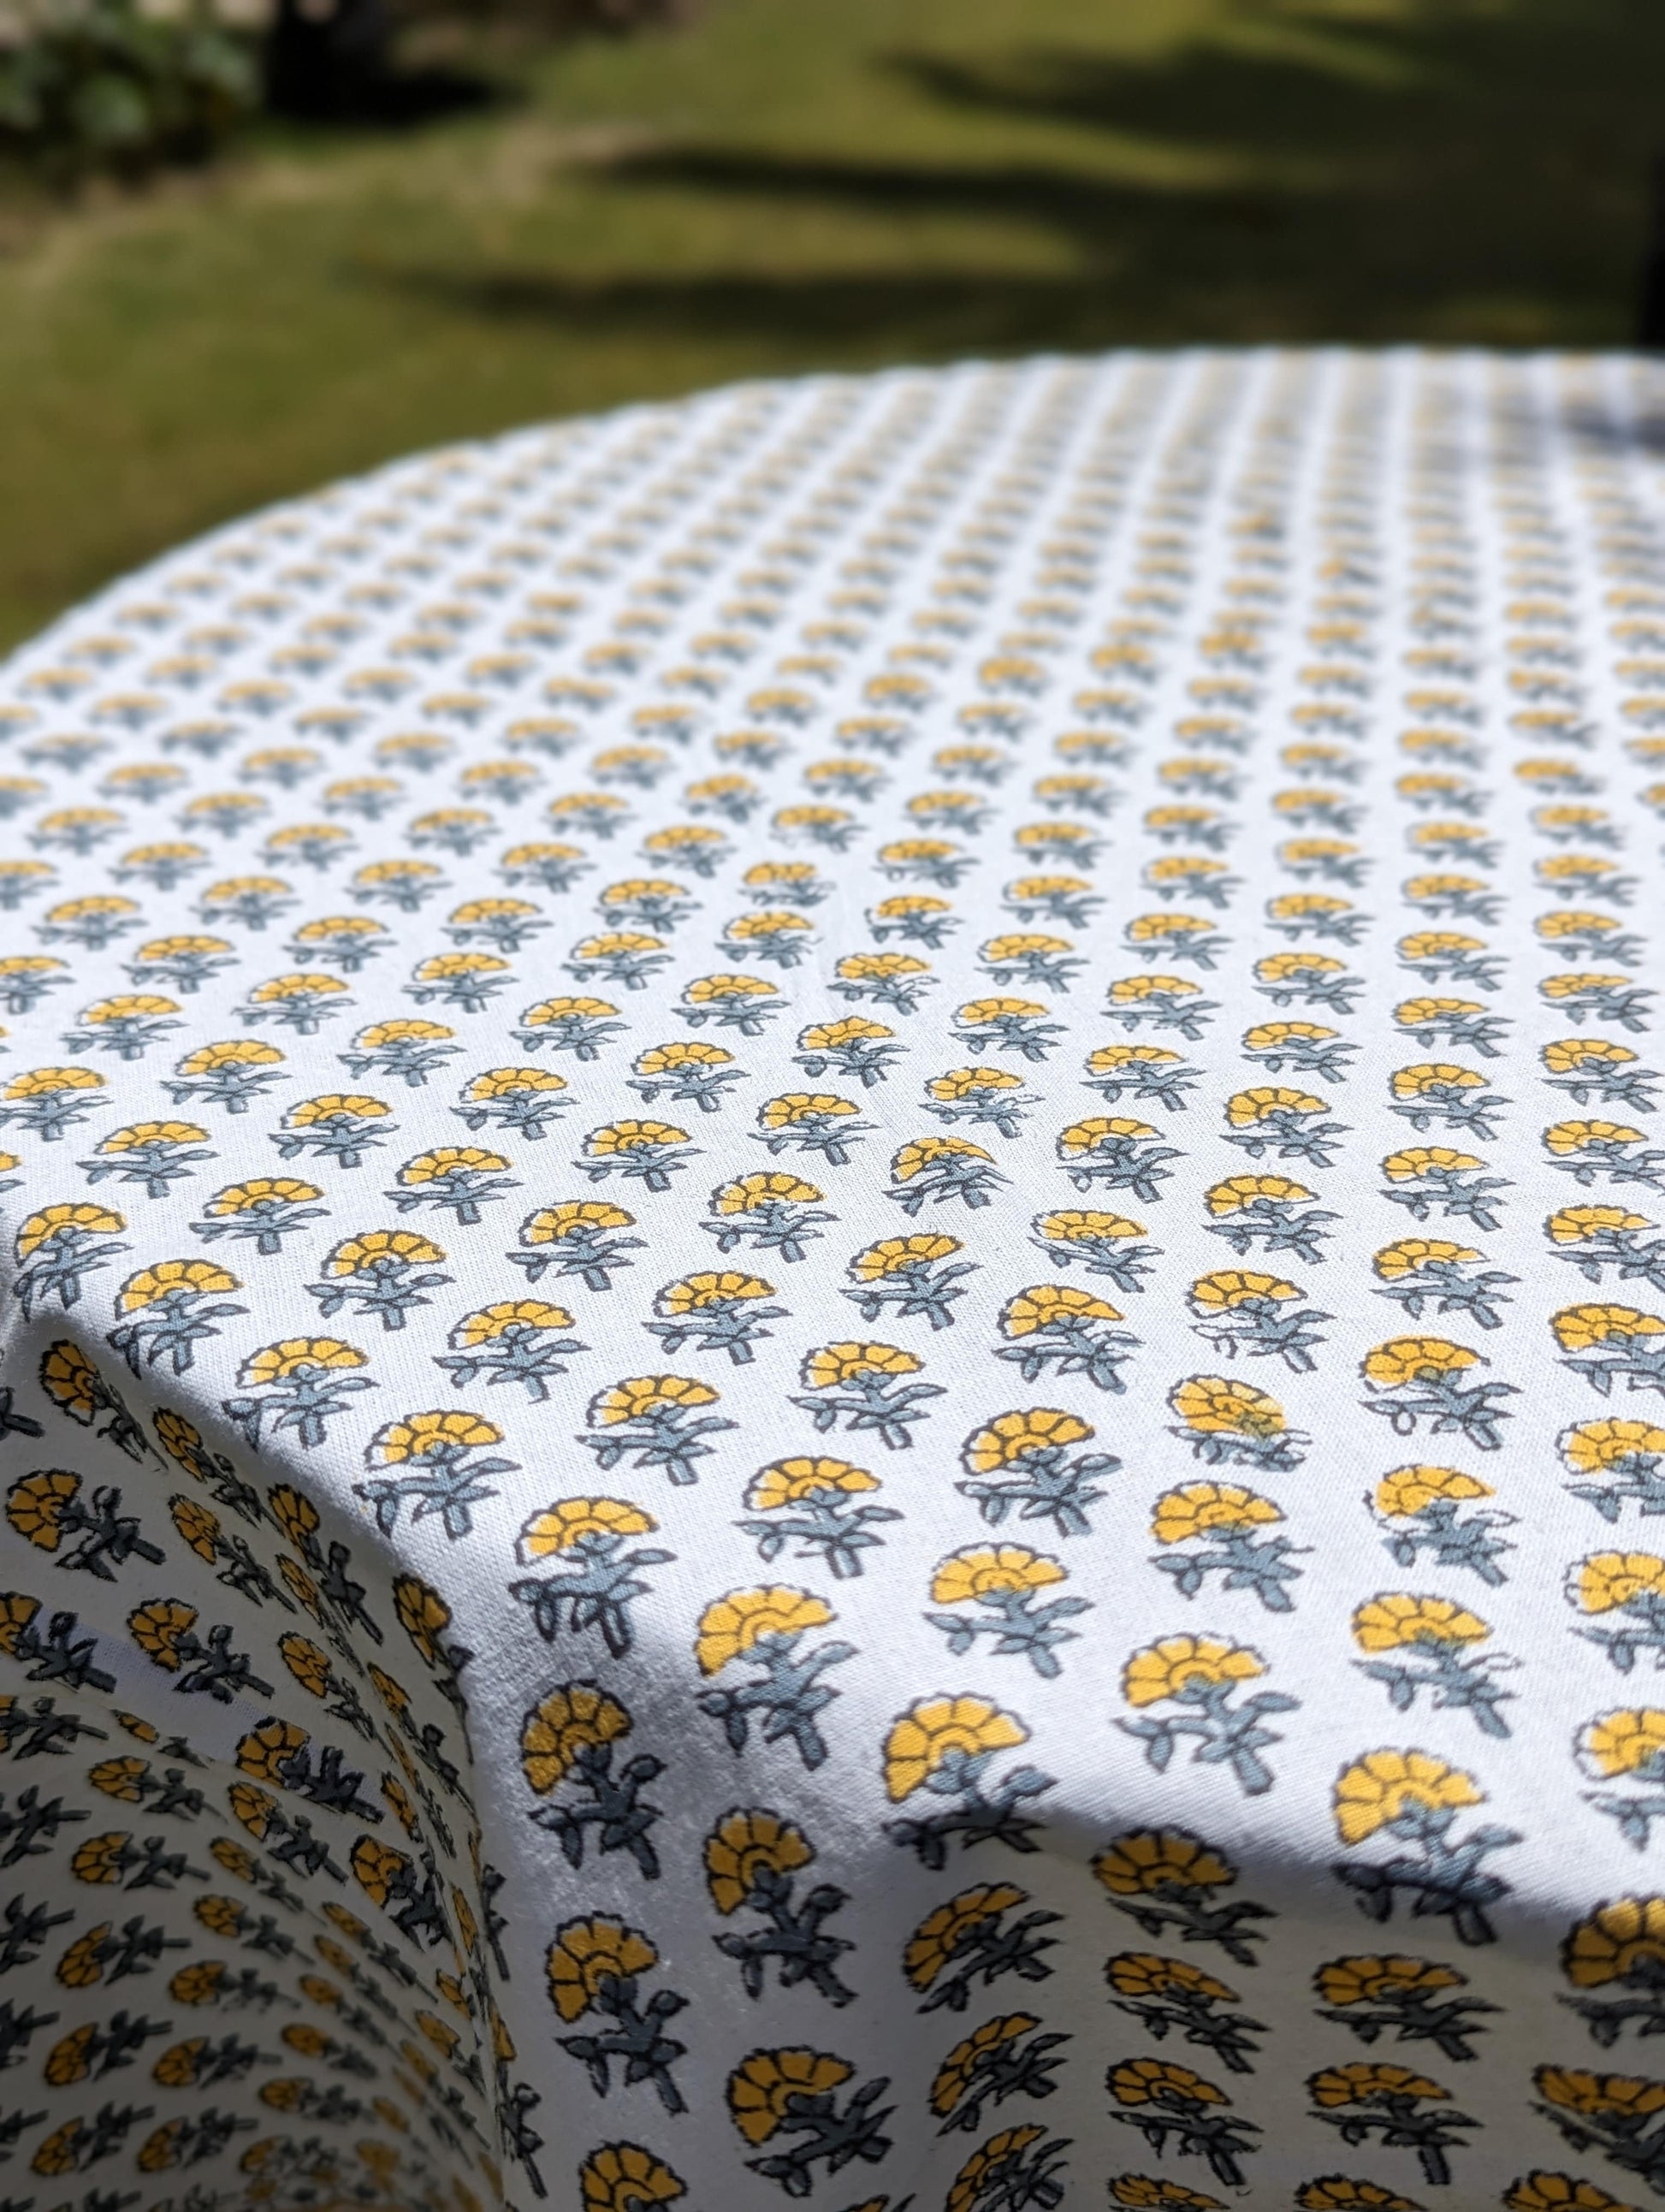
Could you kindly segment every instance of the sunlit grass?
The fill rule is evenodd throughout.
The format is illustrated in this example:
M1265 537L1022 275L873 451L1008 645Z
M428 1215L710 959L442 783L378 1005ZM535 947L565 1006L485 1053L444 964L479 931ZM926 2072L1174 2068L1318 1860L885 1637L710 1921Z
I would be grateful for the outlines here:
M20 636L106 578L224 517L424 444L753 374L1054 347L1339 337L1580 345L1624 343L1632 320L1647 161L1665 136L1665 10L1654 0L715 0L702 27L684 37L487 58L513 97L495 109L406 135L264 136L215 173L60 211L0 191L0 641Z

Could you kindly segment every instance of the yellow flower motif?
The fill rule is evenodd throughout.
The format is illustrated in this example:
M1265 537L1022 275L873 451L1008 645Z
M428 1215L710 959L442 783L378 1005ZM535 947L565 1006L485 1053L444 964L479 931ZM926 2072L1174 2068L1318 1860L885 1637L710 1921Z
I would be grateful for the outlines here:
M1574 1989L1595 1989L1634 1978L1656 1979L1665 1963L1665 1898L1626 1896L1601 1905L1570 1930L1561 1950L1562 1970Z
M1106 1964L1105 1973L1110 1986L1118 1995L1131 1997L1148 1997L1176 1993L1216 2002L1233 2003L1240 2002L1237 1991L1189 1962L1145 1953L1129 1952L1115 1955Z
M0 1092L4 1100L14 1103L40 1097L53 1097L70 1091L90 1091L106 1088L107 1079L95 1070L81 1066L67 1067L49 1066L28 1071L12 1078Z
M1436 1091L1468 1090L1486 1086L1487 1079L1479 1072L1452 1063L1422 1063L1395 1070L1390 1079L1390 1092L1396 1100L1413 1101Z
M191 1632L197 1616L196 1608L180 1601L161 1599L147 1601L129 1613L127 1626L133 1640L155 1664L169 1671L177 1671L182 1662L175 1647L179 1640Z
M658 1310L671 1316L696 1314L734 1300L750 1301L775 1296L773 1286L762 1279L738 1271L704 1271L665 1285L654 1301Z
M859 1110L853 1102L835 1094L789 1093L772 1097L758 1110L759 1125L769 1131L793 1127L804 1121L824 1118L842 1119L856 1115Z
M365 1094L325 1094L298 1103L284 1115L287 1126L295 1128L324 1127L344 1118L374 1119L387 1116L392 1110L385 1102Z
M930 2108L939 2118L951 2113L982 2069L998 2065L1007 2045L1041 2023L1037 2015L1018 2013L989 2020L950 2051L933 2078L929 2095Z
M1176 2103L1199 2106L1230 2105L1231 2100L1218 2087L1187 2067L1155 2058L1142 2058L1125 2062L1111 2068L1105 2083L1116 2104L1134 2108L1154 2103L1170 2107Z
M451 1624L452 1612L441 1593L418 1577L403 1574L393 1580L394 1615L428 1663L437 1663L440 1656L439 1638Z
M1228 1127L1234 1129L1252 1128L1275 1114L1325 1114L1330 1110L1327 1102L1310 1093L1283 1086L1261 1086L1235 1094L1227 1103L1224 1115Z
M385 1905L410 1870L410 1861L399 1850L369 1836L362 1836L354 1845L349 1858L354 1876L366 1893L378 1906Z
M1606 1471L1636 1460L1665 1456L1665 1429L1641 1419L1608 1416L1575 1425L1562 1432L1557 1445L1569 1468L1580 1474Z
M925 1086L927 1095L942 1103L951 1103L987 1092L1007 1091L1021 1088L1024 1079L1008 1071L994 1067L978 1066L955 1068L928 1080Z
M290 1000L309 996L332 996L345 994L349 988L343 981L329 974L308 973L290 973L264 981L249 991L250 1004L258 1006L285 1003Z
M965 1604L998 1592L1036 1590L1066 1581L1066 1570L1056 1559L1019 1545L971 1547L945 1557L933 1571L930 1597L938 1604Z
M1081 1209L1060 1209L1042 1216L1037 1224L1038 1233L1048 1242L1065 1244L1109 1240L1141 1239L1148 1233L1144 1226L1133 1219L1109 1212Z
M1086 1064L1089 1073L1095 1075L1113 1074L1128 1067L1177 1066L1182 1059L1177 1052L1152 1045L1115 1043L1099 1047L1088 1055Z
M1427 1268L1479 1261L1482 1256L1478 1251L1446 1240L1411 1237L1399 1240L1378 1250L1373 1256L1373 1270L1382 1281L1398 1281L1414 1277Z
M1604 2117L1638 2123L1665 2108L1665 2084L1614 2074L1598 2074L1586 2069L1543 2066L1534 2071L1534 2082L1546 2102L1565 2111L1591 2117Z
M1380 1388L1394 1388L1461 1373L1483 1362L1474 1350L1434 1337L1410 1336L1389 1340L1368 1352L1361 1365L1365 1380Z
M352 1346L331 1337L289 1339L264 1347L246 1358L239 1370L239 1381L249 1388L266 1386L312 1370L349 1371L367 1364L367 1355Z
M904 1947L903 1965L908 1979L916 1990L927 1990L941 1973L962 1953L967 1936L1012 1908L1028 1901L1028 1893L1009 1881L981 1884L963 1891L928 1913Z
M728 1813L705 1840L703 1856L708 1887L717 1911L727 1917L746 1903L761 1871L787 1876L811 1863L816 1855L805 1835L796 1826L771 1811L743 1809Z
M1591 1145L1621 1146L1643 1141L1643 1133L1633 1127L1604 1120L1571 1119L1551 1125L1542 1132L1542 1141L1552 1157L1565 1158L1576 1155Z
M753 2051L728 2076L726 2096L734 2124L748 2144L757 2147L769 2140L789 2114L794 2098L822 2096L850 2079L854 2069L840 2057L805 2047Z
M1081 1288L1066 1285L1040 1285L1030 1286L1013 1295L1002 1309L998 1321L1002 1335L1011 1341L1019 1341L1060 1322L1122 1321L1123 1313L1109 1301Z
M1479 1479L1455 1469L1419 1463L1396 1468L1382 1478L1373 1494L1376 1509L1386 1517L1412 1517L1442 1499L1465 1501L1494 1496L1493 1488Z
M650 933L634 931L601 933L581 939L574 948L574 957L585 961L604 959L621 954L658 951L664 948L664 939ZM438 957L458 963L466 960L501 969L508 966L506 961L477 954Z
M465 1087L464 1096L471 1103L480 1103L529 1092L554 1093L568 1089L566 1079L553 1071L526 1066L504 1066L486 1070L473 1078Z
M1436 1813L1479 1805L1484 1799L1472 1776L1435 1756L1421 1751L1386 1748L1368 1753L1342 1771L1334 1789L1334 1813L1342 1844L1354 1848L1413 1808Z
M1444 1146L1412 1147L1389 1155L1382 1162L1382 1170L1391 1182L1401 1183L1417 1181L1431 1173L1451 1173L1472 1171L1483 1168L1484 1163L1479 1158Z
M915 1353L885 1343L842 1341L815 1348L805 1357L801 1376L806 1387L817 1390L833 1388L862 1374L908 1375L921 1372L924 1364Z
M714 1214L725 1217L743 1216L774 1204L815 1204L824 1196L819 1188L788 1172L764 1172L751 1173L718 1188L712 1194L711 1206Z
M1665 1589L1665 1559L1648 1553L1610 1552L1588 1555L1568 1570L1566 1587L1570 1601L1586 1616L1596 1616L1625 1607L1639 1597L1652 1595Z
M1222 1434L1265 1438L1283 1434L1288 1424L1282 1406L1269 1395L1244 1382L1217 1376L1191 1376L1175 1385L1169 1394L1168 1404L1183 1425L1197 1435Z
M1551 1317L1551 1327L1559 1347L1565 1352L1587 1351L1612 1341L1665 1334L1665 1320L1638 1310L1615 1304L1589 1304L1562 1310Z
M1158 1135L1153 1126L1131 1117L1096 1115L1064 1128L1055 1141L1060 1158L1066 1160L1091 1154L1108 1136L1136 1142Z
M592 1426L612 1426L671 1409L703 1407L718 1401L720 1393L697 1379L670 1375L657 1375L625 1378L598 1394L590 1405L587 1414Z
M1577 998L1588 991L1599 993L1629 988L1631 979L1624 974L1604 971L1562 972L1546 978L1539 986L1540 995L1553 1004L1563 1000Z
M1200 994L1200 986L1191 979L1172 975L1155 974L1114 979L1108 988L1108 1001L1114 1007L1138 1005L1155 998L1183 997Z
M852 981L897 980L931 974L930 963L918 957L896 952L878 952L845 956L836 963L836 973L842 979ZM758 921L773 918L778 924L788 917L759 917ZM732 927L729 934L738 934L738 928ZM799 921L806 928L810 924Z
M90 1202L64 1203L52 1205L27 1217L16 1233L15 1253L21 1263L42 1248L62 1236L118 1234L127 1226L124 1217L112 1210Z
M1316 2105L1328 2109L1367 2103L1375 2096L1448 2101L1449 2093L1430 2079L1400 2065L1360 2061L1323 2069L1311 2077L1308 2086Z
M1292 1180L1278 1175L1243 1175L1232 1176L1210 1188L1205 1194L1205 1205L1212 1218L1226 1219L1264 1200L1280 1204L1302 1204L1310 1201L1316 1194Z
M526 1564L563 1553L587 1539L627 1537L652 1532L659 1526L652 1516L629 1502L605 1497L578 1497L560 1500L526 1521L518 1540L517 1550Z
M760 1468L744 1492L744 1504L753 1511L773 1511L812 1498L821 1492L854 1494L874 1492L882 1486L879 1479L866 1470L839 1459L827 1456L803 1455L776 1462Z
M1050 1010L1042 1003L1012 996L993 996L968 1001L956 1010L954 1019L962 1028L973 1029L986 1027L1005 1021L1045 1017ZM1133 979L1142 982L1147 979Z
M1122 1678L1123 1694L1136 1709L1182 1696L1194 1687L1224 1687L1261 1677L1267 1670L1264 1662L1254 1650L1221 1638L1186 1635L1168 1638L1133 1653L1125 1665Z
M941 1233L922 1233L880 1240L858 1253L850 1263L850 1271L859 1281L884 1280L915 1267L930 1264L951 1257L963 1248L958 1239Z
M398 1171L398 1182L409 1188L443 1181L455 1170L494 1173L506 1170L511 1164L505 1158L489 1150L473 1146L440 1146L416 1156L404 1164Z
M240 1739L235 1760L240 1770L258 1782L283 1783L288 1764L305 1751L309 1741L308 1732L297 1725L275 1717L267 1720Z
M1315 1989L1326 2003L1341 2008L1405 1995L1426 1994L1467 1985L1466 1977L1452 1967L1400 1954L1347 1955L1322 1965L1314 1978Z
M906 1183L945 1159L961 1158L992 1164L993 1156L984 1148L964 1138L937 1136L912 1140L897 1149L890 1162L891 1173L897 1182Z
M994 2135L967 2159L951 2185L944 2203L944 2212L975 2212L979 2206L988 2203L991 2186L999 2186L1010 2172L1020 2171L1023 2154L1047 2132L1041 2124L1034 2124L1003 2129ZM859 2208L859 2212L872 2212L872 2207Z
M161 2056L152 2068L152 2079L164 2087L187 2088L195 2086L202 2057L208 2048L207 2037L194 2037L169 2046Z
M1598 1778L1607 1779L1651 1769L1665 1754L1665 1710L1645 1708L1613 1710L1587 1724L1579 1735L1577 1750L1586 1770Z
M588 1231L616 1229L634 1226L635 1217L617 1205L599 1200L568 1200L537 1212L522 1229L522 1243L532 1246L582 1236Z
M673 1073L688 1067L709 1068L732 1065L735 1055L726 1048L704 1041L671 1042L644 1049L635 1063L636 1072L644 1076Z
M129 1755L100 1762L88 1771L88 1779L95 1789L120 1802L138 1804L143 1801L143 1785L149 1770L145 1760ZM7 1623L0 1618L0 1649L10 1649L5 1640ZM3 1601L8 1610L11 1601Z
M311 1539L320 1525L320 1516L313 1503L289 1485L279 1485L269 1492L268 1501L275 1521L286 1540L297 1550L306 1553Z
M692 980L684 989L684 997L691 1005L720 1004L747 999L779 998L779 987L765 979L748 974L714 974Z
M1492 1634L1485 1620L1447 1598L1398 1592L1381 1594L1356 1607L1352 1619L1352 1634L1360 1649L1369 1653L1412 1647L1421 1644L1461 1644L1482 1641Z
M763 1638L793 1638L807 1631L829 1623L836 1616L822 1598L788 1586L773 1585L730 1592L707 1606L700 1617L696 1638L696 1656L702 1674L714 1674L736 1658L750 1653Z
M1595 2185L1547 2170L1535 2170L1517 2179L1502 2199L1506 2212L1637 2212L1635 2208L1613 2197Z
M265 1204L309 1204L323 1197L319 1188L292 1177L258 1177L226 1187L206 1201L204 1212L214 1218L232 1218L255 1211Z
M1281 1522L1285 1516L1279 1508L1268 1499L1242 1486L1207 1480L1191 1483L1162 1495L1154 1506L1151 1534L1162 1544L1176 1544L1217 1529L1241 1530Z
M164 1121L146 1121L115 1130L101 1139L96 1148L100 1154L111 1157L120 1157L153 1144L193 1144L206 1141L209 1133L196 1123L175 1119Z
M426 1266L443 1261L447 1256L442 1249L426 1237L410 1231L377 1231L347 1238L331 1250L323 1263L323 1273L336 1279L373 1268L377 1262L385 1260L399 1261L413 1266Z
M564 1308L542 1301L528 1299L502 1301L469 1315L454 1325L447 1340L457 1349L466 1349L498 1340L512 1328L527 1328L542 1331L561 1331L573 1327L573 1316Z
M834 1050L848 1042L880 1042L894 1038L895 1030L868 1017L850 1016L806 1027L799 1037L800 1046L806 1051Z
M279 1638L279 1652L288 1669L298 1683L315 1698L324 1698L330 1689L333 1669L330 1656L309 1638L291 1631Z
M648 1972L658 1964L658 1954L651 1943L636 1930L618 1921L599 1916L569 1921L558 1929L546 1954L545 1968L550 1999L562 2021L570 2023L591 2008L610 1982L626 1982Z
M1194 1310L1204 1314L1232 1312L1245 1304L1267 1300L1279 1302L1304 1297L1305 1293L1292 1283L1272 1274L1256 1271L1229 1269L1212 1272L1194 1280L1187 1295Z
M1018 1719L975 1693L920 1698L893 1723L884 1743L883 1762L886 1790L892 1802L901 1802L926 1784L957 1753L971 1759L998 1750L1012 1748L1028 1740L1028 1731Z
M1617 1205L1591 1205L1564 1207L1549 1217L1545 1225L1552 1243L1561 1247L1589 1241L1605 1232L1620 1233L1649 1230L1655 1225L1649 1218Z
M1131 2208L1133 2212L1224 2212L1222 2200L1176 2182L1130 2173L1109 2179L1109 2203L1115 2208Z
M100 1403L106 1402L105 1388L98 1370L74 1342L64 1340L52 1345L41 1365L42 1389L56 1406L83 1423L89 1422Z
M123 1314L142 1311L172 1293L182 1292L195 1295L223 1295L242 1287L240 1279L227 1270L204 1260L176 1260L159 1262L137 1272L123 1284L116 1303Z
M9 1493L5 1516L14 1529L33 1547L49 1553L56 1552L62 1537L62 1513L78 1494L82 1483L80 1475L64 1470L43 1470L15 1481Z
M67 1948L55 1969L57 1978L67 1988L82 1988L97 1984L102 1978L106 1959L106 1949L112 1932L112 1923L107 1922L93 1926Z
M686 2194L686 2185L670 2167L636 2144L625 2142L605 2145L590 2154L579 2169L582 2212L648 2212L648 2208L669 2203Z
M1634 1062L1638 1055L1631 1048L1611 1040L1579 1038L1556 1040L1542 1047L1540 1056L1547 1071L1553 1075L1573 1074L1590 1067L1625 1066Z
M1334 1040L1340 1033L1329 1027L1302 1021L1275 1021L1253 1026L1244 1033L1244 1049L1251 1053L1268 1052L1293 1042L1322 1043Z
M106 1885L119 1881L125 1869L127 1851L131 1841L131 1831L112 1831L84 1838L71 1856L70 1868L75 1879L90 1885Z
M1076 1414L1058 1408L1034 1407L1001 1413L973 1434L963 1448L963 1462L973 1474L991 1474L1017 1465L1030 1454L1057 1449L1095 1437L1095 1429Z
M502 1432L495 1424L477 1415L457 1410L435 1410L408 1415L383 1427L372 1440L369 1449L378 1464L387 1466L420 1462L437 1453L495 1445L502 1442Z

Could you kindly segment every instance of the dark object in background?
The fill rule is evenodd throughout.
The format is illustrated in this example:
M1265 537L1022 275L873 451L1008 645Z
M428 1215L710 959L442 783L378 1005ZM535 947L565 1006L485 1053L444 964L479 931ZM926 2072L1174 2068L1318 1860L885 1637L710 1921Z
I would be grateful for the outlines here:
M301 120L331 120L362 115L373 106L388 74L388 51L391 28L382 0L281 0L265 47L265 99L270 111Z
M1651 172L1648 241L1643 270L1637 343L1645 349L1665 349L1665 155L1656 159Z
M202 161L258 103L258 77L249 43L216 21L205 5L171 20L142 15L131 0L89 0L78 9L22 13L21 37L0 53L0 155L14 155L56 185L69 187L98 169L137 178L166 163Z
M641 29L681 27L691 20L696 10L696 0L554 0L550 14L558 27L579 33L595 32L627 35Z
M279 0L265 45L264 99L270 112L299 121L315 123L367 123L394 127L419 124L459 110L489 105L500 96L497 88L479 77L445 68L398 68L392 64L392 49L396 24L383 0Z

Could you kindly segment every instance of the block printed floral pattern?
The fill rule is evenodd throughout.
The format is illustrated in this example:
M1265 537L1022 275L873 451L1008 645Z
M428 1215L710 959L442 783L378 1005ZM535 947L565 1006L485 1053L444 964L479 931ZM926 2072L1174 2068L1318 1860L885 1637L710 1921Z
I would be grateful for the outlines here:
M755 386L423 457L228 530L108 592L0 668L0 2212L764 2211L1054 2212L1056 2207L1616 2212L1665 2197L1665 370L1639 360L1331 354L1108 357Z

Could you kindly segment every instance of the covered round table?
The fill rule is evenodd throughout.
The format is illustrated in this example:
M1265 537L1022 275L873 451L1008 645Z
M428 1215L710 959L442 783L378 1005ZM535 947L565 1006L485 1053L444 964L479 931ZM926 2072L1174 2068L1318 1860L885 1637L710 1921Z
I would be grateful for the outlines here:
M1665 768L1665 368L1626 357L1134 354L750 386L425 456L222 531L107 592L0 668L4 1334L0 1397L0 2200L7 2212L477 2211L546 2202L574 2212L1012 2212L1099 2205L1599 2212L1665 2197L1665 1159L1656 1055Z

